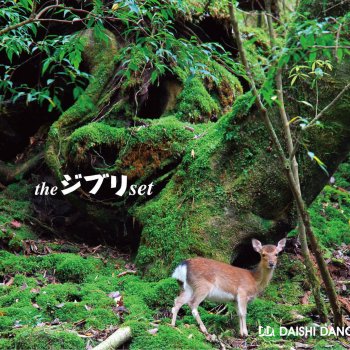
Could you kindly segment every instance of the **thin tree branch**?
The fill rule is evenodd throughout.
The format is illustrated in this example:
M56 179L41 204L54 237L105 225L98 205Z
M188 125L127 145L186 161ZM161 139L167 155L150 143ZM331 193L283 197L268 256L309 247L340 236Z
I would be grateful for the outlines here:
M315 256L323 280L326 287L327 294L331 305L334 317L334 323L336 327L343 325L342 313L337 299L337 295L335 290L333 281L328 270L319 245L317 240L312 231L310 219L307 209L298 187L289 161L286 157L278 137L272 124L266 109L262 102L254 81L241 39L240 32L233 5L231 1L229 3L229 9L232 26L240 56L242 63L246 69L252 91L255 98L255 103L262 116L271 137L277 149L277 153L280 159L287 177L290 189L296 202L299 213L305 227L307 236L309 237L311 248Z
M241 38L237 20L235 16L235 12L231 0L229 3L229 9L231 21L239 53L242 63L246 70L247 75L251 86L253 95L255 99L255 103L258 109L261 113L267 126L271 136L278 150L278 155L285 167L289 169L289 162L285 155L281 144L276 134L272 124L267 114L267 110L263 104L259 93L252 75L249 64L247 60L245 52Z
M35 21L35 20L36 19L31 17L23 21L13 25L11 25L1 30L0 31L0 35L2 35L8 32L23 26L27 24L32 23Z
M350 83L348 83L336 97L324 108L316 115L314 119L312 119L310 123L303 129L302 129L300 134L296 141L293 149L289 159L291 161L296 154L297 151L299 147L301 139L303 133L312 126L322 117L323 117L326 112L335 105L344 94L348 91L350 87Z
M350 46L334 45L328 45L330 46L324 45L313 45L309 47L311 48L328 49L350 49Z
M266 0L266 7L267 11L266 15L268 26L270 42L271 50L274 50L275 44L275 36L271 14L272 14L271 7L271 0Z
M339 47L339 43L340 35L342 27L342 23L340 23L337 32L335 44L337 44L334 46L336 46L334 50L334 55L337 62L339 61L337 54L337 51Z
M304 131L308 129L316 123L328 110L334 106L350 87L350 83L348 83L336 97L324 108L316 115L314 119L312 119L310 123L303 129Z
M69 7L59 4L51 5L44 8L35 15L36 7L34 1L31 14L29 18L16 24L8 26L0 30L0 36L8 32L21 27L28 24L36 22L57 22L62 23L73 24L77 22L82 22L88 19L88 16L93 16L91 17L98 18L103 18L104 20L115 21L119 20L115 17L108 16L106 17L98 15L86 10ZM43 15L51 9L62 9L77 13L80 13L88 15L86 18L76 18L72 20L68 20L51 18L42 18Z

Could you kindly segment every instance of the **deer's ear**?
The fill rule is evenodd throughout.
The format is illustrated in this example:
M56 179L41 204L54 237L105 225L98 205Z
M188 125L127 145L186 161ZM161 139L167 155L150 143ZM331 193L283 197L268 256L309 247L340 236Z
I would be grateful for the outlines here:
M252 239L252 245L255 251L259 253L260 253L262 249L262 245L260 241L256 239Z
M280 240L277 245L277 253L278 253L283 250L286 244L286 238L283 238L285 239Z

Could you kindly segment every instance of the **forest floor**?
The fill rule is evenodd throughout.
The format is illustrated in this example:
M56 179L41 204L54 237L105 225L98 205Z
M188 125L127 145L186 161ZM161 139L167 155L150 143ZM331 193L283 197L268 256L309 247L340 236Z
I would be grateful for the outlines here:
M60 238L52 239L39 237L34 233L37 226L31 217L24 183L9 186L0 193L0 278L0 349L91 349L111 334L122 325L131 325L133 336L131 342L124 345L126 349L208 349L216 348L239 349L342 349L350 347L349 339L317 336L304 339L299 336L282 337L278 335L271 337L263 337L258 334L258 326L269 326L276 329L282 326L311 326L319 324L313 298L311 294L295 233L291 232L286 251L280 257L273 280L265 292L249 304L247 322L250 335L245 341L238 337L238 322L234 305L222 305L206 302L198 309L210 333L216 334L221 341L210 344L200 332L187 306L180 311L176 328L170 327L171 308L179 287L176 281L169 277L156 282L149 282L138 272L129 256L109 247L100 245L93 247ZM350 206L349 181L342 175L350 173L346 163L334 186L327 186L314 203L310 210L315 231L320 239L330 269L335 280L346 317L346 321L350 327L350 233Z
M199 331L189 309L185 307L179 315L177 328L170 327L171 308L179 286L173 278L167 278L154 283L144 281L126 255L120 255L117 251L101 246L94 247L58 240L26 240L26 255L18 255L3 250L0 254L0 267L3 277L0 293L0 349L90 349L106 338L122 324L131 325L134 339L125 348L136 349L202 349L219 348L224 344L226 348L269 349L278 348L313 349L346 349L350 344L346 339L313 337L306 340L299 337L262 337L258 335L258 326L270 326L275 329L281 326L300 326L317 324L318 320L298 248L293 248L294 239L289 240L289 251L282 255L273 281L264 294L249 305L248 314L248 328L251 334L245 341L237 337L238 323L233 305L218 305L207 302L200 309L201 316L209 331L218 335L221 343L208 343ZM330 265L343 299L347 300L350 262L350 247L345 245L331 255Z

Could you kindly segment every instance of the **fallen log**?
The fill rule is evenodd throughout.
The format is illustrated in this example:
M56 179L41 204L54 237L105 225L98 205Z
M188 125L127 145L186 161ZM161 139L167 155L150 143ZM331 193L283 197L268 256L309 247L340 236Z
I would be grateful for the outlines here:
M114 350L118 348L118 347L131 339L132 335L131 329L129 326L125 327L120 328L105 340L93 349L94 350Z

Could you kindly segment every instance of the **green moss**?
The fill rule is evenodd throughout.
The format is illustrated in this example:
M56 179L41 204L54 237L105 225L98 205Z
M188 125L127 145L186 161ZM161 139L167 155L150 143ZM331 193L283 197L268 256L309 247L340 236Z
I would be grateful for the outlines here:
M26 239L35 239L36 236L31 227L26 224L32 212L30 201L32 187L23 181L18 181L20 182L8 185L6 189L0 193L0 206L1 210L0 215L0 240L3 246L12 251L20 252L23 248L22 240ZM15 221L19 222L20 227L14 227L11 223Z
M168 307L173 304L175 298L178 294L179 287L177 281L173 278L169 278L159 281L155 286L155 293L157 296L161 295L163 297L160 301L158 297L152 301L153 302L153 306L157 305L159 307Z
M36 328L31 330L25 329L18 331L14 339L14 343L15 349L19 349L28 350L32 349L39 350L45 350L49 349L51 350L70 349L75 350L82 349L86 349L83 341L77 334L73 332L61 331L52 330L47 328Z
M7 337L0 342L0 347L17 349L42 349L44 346L49 349L80 349L86 347L86 340L77 336L71 329L76 327L75 323L80 321L82 332L91 329L105 330L110 326L116 326L122 322L132 327L133 337L132 348L137 349L148 345L154 348L162 347L168 338L168 347L173 349L179 346L186 348L212 348L206 341L192 318L190 328L183 325L183 320L179 319L179 328L175 329L168 326L169 319L163 317L163 313L170 308L179 290L175 279L167 278L157 282L146 282L138 276L127 275L117 279L116 275L125 269L123 260L108 259L104 262L93 257L84 258L73 254L52 254L45 256L22 256L0 251L0 272L15 276L11 286L3 286L0 290L0 327L1 337ZM121 295L123 303L127 311L121 314L115 313L114 308L118 304L107 294L118 291ZM152 335L148 331L156 327L150 323L159 318L161 323L157 335ZM49 324L54 320L59 320L63 324L53 327L42 326L43 323ZM209 317L208 321L215 322L205 310L204 317ZM116 269L115 264L120 265L120 271ZM56 275L55 283L52 279ZM22 327L17 329L14 325Z
M19 299L19 304L14 306L10 306L5 308L0 309L0 313L2 314L1 318L0 327L0 332L7 331L11 329L17 324L24 326L35 326L40 318L39 312L33 307L28 298L22 295L21 298L17 298L12 302L16 303L15 300Z
M348 161L344 163L340 164L340 165L336 174L335 175L336 181L336 185L345 189L350 188L350 159L348 159Z
M230 248L230 240L232 236L232 229L227 228L227 232L219 232L213 224L214 220L218 220L225 204L226 194L217 176L220 171L214 164L221 164L213 156L218 148L222 146L223 134L217 132L217 124L206 125L205 136L188 143L180 166L162 191L160 195L143 205L131 209L130 214L135 215L143 227L142 237L136 260L139 266L147 271L147 276L153 279L166 277L174 267L183 260L194 255L211 256L225 261L225 254Z
M22 256L18 257L8 252L4 251L0 251L0 271L5 274L27 272L29 272L36 268L36 267L32 262L31 260Z
M314 232L323 246L328 249L337 246L342 242L346 244L350 243L349 221L350 213L350 196L348 193L331 186L326 186L311 206L309 210L312 224ZM342 168L340 172L335 174L340 183L345 182L347 177L347 172L342 176ZM290 235L295 235L297 231L293 231ZM346 168L347 164L344 164L343 169Z
M80 249L76 246L72 244L66 243L61 244L55 243L48 243L47 245L51 250L56 251L68 253L79 253Z
M197 122L202 122L209 119L213 114L218 114L220 109L218 103L212 98L199 78L188 78L185 83L184 88L180 94L178 100L178 109L177 107L179 118L186 121Z
M136 295L144 301L149 308L160 307L165 307L171 305L177 295L178 291L178 285L175 279L171 278L164 279L157 282L146 282L142 280L137 277L128 277L123 284L123 288L125 291L126 296L129 295ZM162 295L161 300L158 296Z
M57 277L64 282L70 281L75 282L81 282L85 280L89 272L90 272L91 266L89 266L89 262L85 261L82 257L79 256L66 254L64 260L57 265L56 270Z
M58 319L64 322L74 323L82 320L86 322L85 327L91 327L99 329L104 329L111 325L115 325L119 323L119 319L112 309L113 304L109 305L108 304L108 308L102 308L96 309L87 304L83 302L67 302L61 307L55 309L54 314Z
M327 340L323 339L319 341L318 341L313 348L315 350L325 350L330 348L331 347L332 350L341 350L346 349L346 348L342 346L338 343L333 343L330 345L330 342Z
M238 97L243 94L243 89L240 82L238 78L217 62L213 61L209 67L209 69L213 75L217 79L207 79L210 81L207 85L210 92L217 98L221 108L221 112L224 113L231 110L233 104Z
M184 87L177 98L177 104L174 112L180 119L194 123L203 122L210 120L212 116L219 117L231 109L234 102L238 96L242 94L243 90L241 84L237 78L221 65L214 61L206 64L206 68L208 75L204 77L197 74L193 77L192 72L177 68L175 71L178 77L182 82Z
M345 162L339 166L338 171L333 175L336 180L335 186L327 185L318 196L310 207L309 210L311 221L314 231L320 242L325 249L329 249L338 246L341 241L346 244L350 243L349 225L350 209L350 197L348 192L343 190L349 188L349 162ZM296 229L289 234L292 236L297 234Z
M268 286L264 294L264 298L272 301L285 302L291 305L300 305L300 299L304 294L303 286L307 280L305 267L301 261L296 259L293 255L285 253L278 258L278 265L273 278L273 283ZM289 279L285 279L287 275Z
M14 349L13 340L11 339L0 339L0 348L1 350Z
M175 279L166 278L156 282L149 282L136 275L126 275L117 279L116 274L124 270L124 261L109 259L104 263L100 260L92 257L85 259L71 254L51 254L47 256L36 256L26 257L1 251L0 262L7 273L12 274L23 267L23 273L16 275L12 285L0 288L0 328L1 336L7 336L0 344L4 348L42 349L41 341L46 343L49 349L73 348L78 349L86 347L86 341L68 330L73 328L75 322L85 321L80 326L83 332L90 328L104 330L111 325L126 324L131 326L133 334L130 349L174 349L178 348L191 349L208 349L214 346L206 341L188 307L184 307L178 318L176 329L169 327L169 312L180 289ZM290 255L282 253L276 273L270 285L262 297L252 302L248 309L248 322L250 334L257 332L258 325L277 325L294 319L294 312L304 315L307 322L312 303L308 308L297 304L303 292L302 287L305 277L300 264ZM238 334L238 323L234 304L229 304L226 312L217 313L213 310L216 304L204 302L199 309L203 321L210 332L227 337ZM79 266L85 264L88 271L82 281L50 283L42 274L52 275L62 264L71 260L75 256ZM112 308L117 304L108 294L117 290L120 294L127 311L118 316ZM38 327L43 322L49 323L58 318L65 325L55 329ZM159 328L155 335L148 332L153 328ZM261 347L269 348L261 339ZM29 339L27 345L23 343L25 336ZM23 328L12 328L17 323ZM119 272L115 267L116 263L120 268ZM154 326L155 318L159 327Z
M213 348L210 344L205 342L204 335L199 333L197 329L193 327L188 328L184 327L175 328L175 329L168 326L160 325L158 331L155 335L150 335L145 331L143 335L138 336L131 344L130 349L134 350L141 349L187 349L211 349Z
M197 75L193 77L190 73L180 70L176 70L177 74L184 84L184 88L178 97L178 101L175 110L178 117L183 120L195 123L208 121L212 116L219 117L224 113L230 110L237 97L242 94L242 86L237 78L217 62L214 61L207 65L209 76L204 78Z
M102 146L104 150L108 150L111 155L116 155L109 161L114 165L107 167L105 163L99 170L105 169L108 173L122 173L128 176L128 180L131 181L137 179L140 184L145 178L149 178L155 171L160 170L179 159L184 151L186 145L192 138L194 134L184 128L185 125L172 115L158 120L149 120L144 121L148 126L143 128L137 127L132 127L127 130L123 128L115 128L102 123L91 123L76 130L72 135L67 146L71 162L86 163L90 167L90 152L95 150L99 153ZM101 212L99 209L90 205L89 214Z
M269 50L270 46L268 35L264 29L260 28L248 27L244 29L246 55L253 75L256 83L262 86L266 78L264 70L267 67L268 63Z
M44 308L49 305L52 306L65 302L69 301L73 302L77 300L81 300L82 294L80 290L80 287L72 283L65 283L63 284L50 284L41 289L41 293L35 296L35 299L40 306Z
M125 129L118 128L112 127L106 124L97 122L95 123L91 123L76 129L71 135L68 141L67 152L72 160L77 164L84 162L86 159L86 153L93 148L97 148L102 145L108 145L108 148L113 149L114 147L114 152L117 152L118 148L123 141L126 137Z
M110 144L117 143L123 136L122 129L118 129L105 124L101 123L94 122L86 125L75 130L70 137L73 144L83 144L86 149L88 149L101 144ZM72 152L76 152L77 150L76 148L72 148Z

